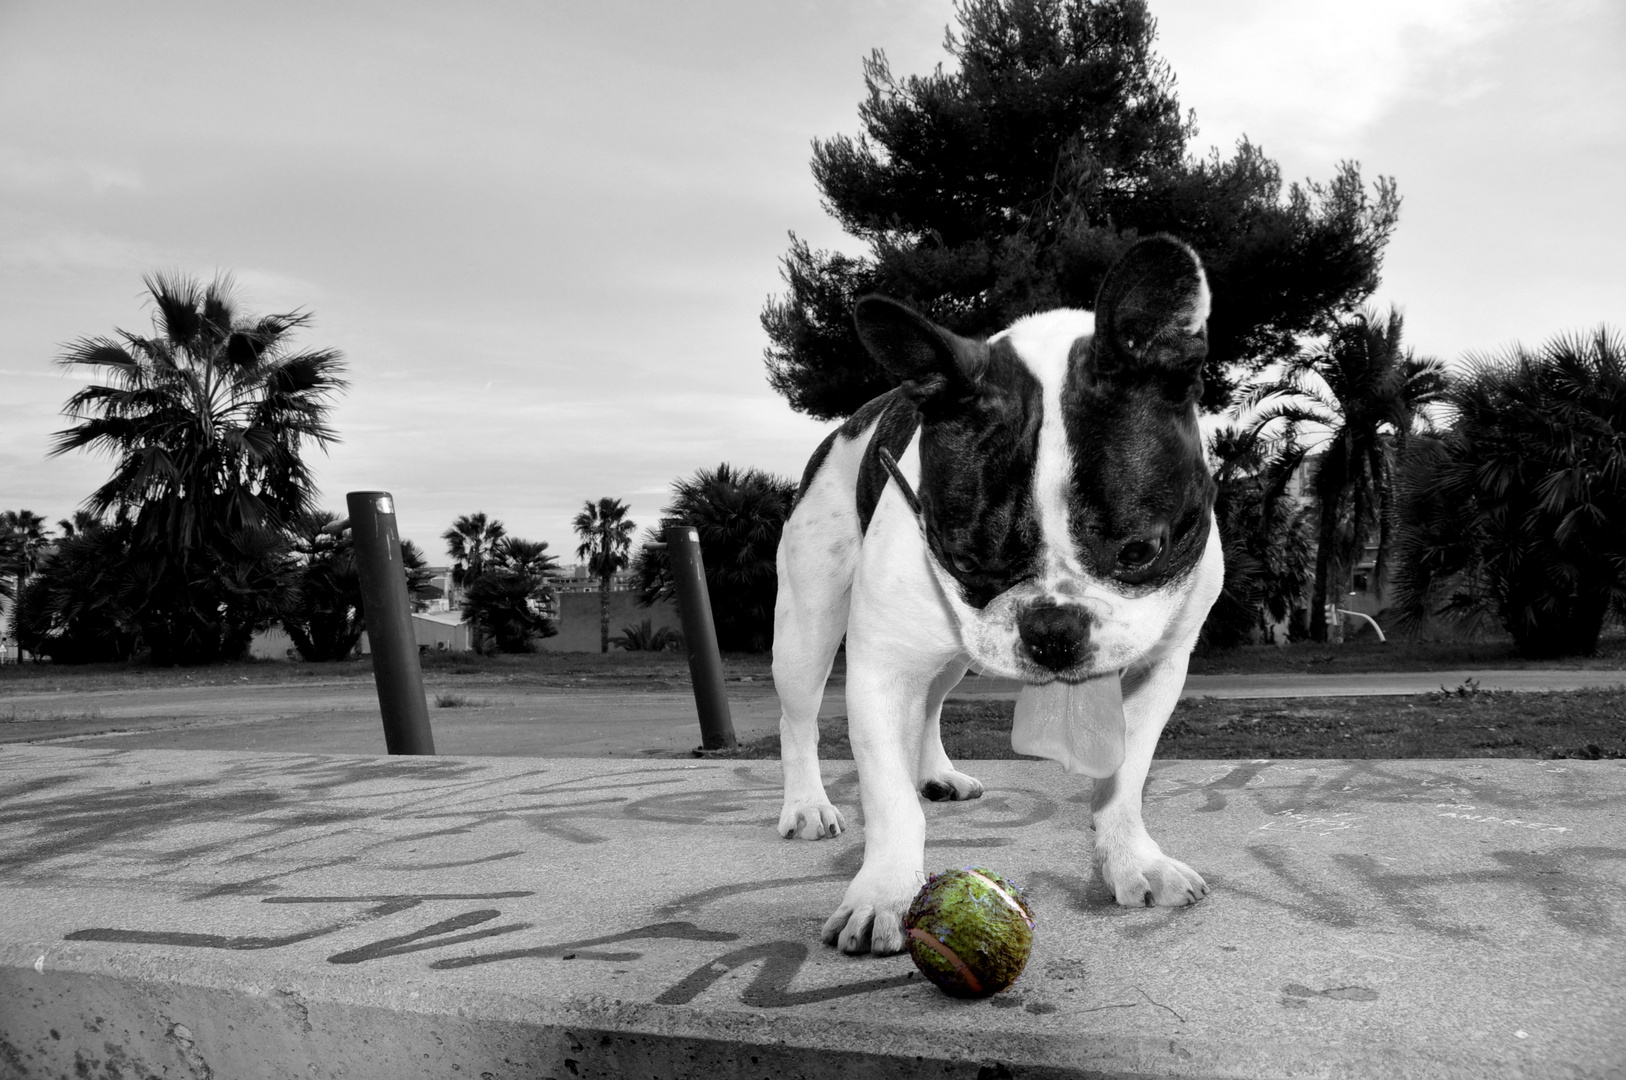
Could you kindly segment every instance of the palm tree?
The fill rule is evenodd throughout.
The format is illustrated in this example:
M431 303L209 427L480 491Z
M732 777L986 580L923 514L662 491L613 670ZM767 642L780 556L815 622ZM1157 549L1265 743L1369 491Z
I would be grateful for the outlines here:
M1225 569L1224 588L1205 621L1200 642L1207 648L1227 648L1246 643L1269 621L1286 622L1302 604L1314 558L1307 513L1285 494L1299 456L1295 442L1266 439L1259 432L1230 427L1216 431L1208 441L1217 489L1214 511L1221 537Z
M548 545L547 541L532 541L516 537L505 537L494 549L494 561L502 569L528 576L544 579L558 571L557 559L547 552Z
M40 568L20 594L11 621L20 647L37 656L48 656L55 664L128 660L139 642L138 632L133 617L133 603L139 599L131 584L132 561L130 554L133 528L128 519L118 518L111 523L93 522L61 541L53 555Z
M454 587L465 587L483 573L489 556L493 548L507 533L502 521L488 518L482 511L458 517L453 524L442 536L447 545L447 550L454 563L452 577Z
M716 469L699 469L692 478L674 480L672 501L662 510L662 528L679 524L694 526L698 534L719 647L728 651L762 652L771 648L777 585L776 556L781 534L795 497L795 481L755 469L739 469L723 462ZM633 566L643 602L646 606L676 594L666 551L643 545Z
M328 527L339 516L330 510L312 509L299 514L286 526L291 548L299 565L296 590L282 613L281 624L303 660L310 662L345 660L352 652L366 626L361 612L361 591L355 562L352 536L348 529L336 534Z
M10 574L16 582L15 595L20 596L26 586L27 578L37 570L44 550L50 544L50 536L43 517L26 509L0 512L0 573ZM4 583L6 596L14 595L9 581Z
M13 512L0 512L0 599L11 599L17 595L17 591L12 584L19 561L19 542L17 536L5 526L5 517Z
M102 519L89 511L84 509L76 509L70 518L59 519L58 525L65 539L71 539L85 534L103 525Z
M1607 617L1626 617L1626 338L1601 328L1591 336L1563 336L1532 352L1520 346L1500 357L1472 356L1444 399L1448 427L1436 437L1418 440L1406 463L1397 594L1402 612L1413 623L1441 614L1471 623L1490 615L1498 618L1524 656L1592 654Z
M335 350L294 350L290 338L311 320L301 311L252 318L241 311L230 276L220 275L207 285L181 274L154 274L143 278L155 309L152 337L116 330L116 337L80 338L58 358L62 366L88 370L95 380L71 396L63 411L76 423L57 434L53 455L81 449L110 452L115 461L113 476L85 501L93 515L124 508L134 513L134 557L144 561L141 575L153 588L137 615L155 663L202 662L233 653L256 627L235 624L242 617L261 624L272 617L265 603L241 603L246 582L269 585L272 567L250 567L243 558L272 558L275 531L311 505L315 484L301 452L309 441L325 449L338 435L326 424L332 397L344 388L342 356Z
M609 594L612 577L628 565L630 544L636 525L626 517L628 507L617 499L602 497L596 504L588 500L573 522L574 530L583 541L576 553L578 558L586 558L589 572L599 579L601 603L601 652L609 652Z
M1311 638L1326 642L1328 599L1346 592L1355 563L1375 529L1379 537L1374 589L1380 596L1395 532L1394 474L1414 429L1431 423L1423 407L1441 398L1446 383L1443 365L1403 347L1403 318L1393 307L1386 318L1364 309L1337 327L1324 347L1292 358L1278 377L1249 386L1234 411L1238 417L1251 412L1246 434L1256 438L1271 428L1281 447L1278 466L1290 471L1313 457L1313 482L1318 516L1315 579L1310 615Z
M505 537L492 546L483 574L472 580L461 606L466 620L473 628L477 646L482 653L488 640L501 652L533 652L535 638L552 636L557 633L557 626L547 612L553 595L546 578L557 569L556 559L546 552L547 542Z
M352 532L333 533L329 524L341 516L329 510L311 510L298 515L286 529L295 564L293 590L280 611L280 621L303 660L314 662L344 660L352 654L366 625ZM408 593L415 598L431 579L421 552L411 540L403 540L400 546Z

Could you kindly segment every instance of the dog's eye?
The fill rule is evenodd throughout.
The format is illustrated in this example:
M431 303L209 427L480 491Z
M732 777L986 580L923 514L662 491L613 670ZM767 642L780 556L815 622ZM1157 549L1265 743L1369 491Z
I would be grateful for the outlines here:
M1164 545L1164 533L1159 533L1133 540L1123 546L1118 553L1117 560L1121 570L1133 572L1144 569L1152 564L1161 555Z
M950 552L949 557L950 563L954 570L962 574L976 574L981 566L976 559L969 555Z

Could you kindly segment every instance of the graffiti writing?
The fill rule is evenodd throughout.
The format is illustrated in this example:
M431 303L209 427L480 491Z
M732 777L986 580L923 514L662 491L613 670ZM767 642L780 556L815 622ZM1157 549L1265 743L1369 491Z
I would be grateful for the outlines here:
M361 904L361 910L312 928L277 936L208 934L188 931L86 928L65 935L65 940L248 951L283 948L395 916L433 902L516 899L536 895L528 890L484 893L435 893L341 896L275 896L261 899L264 904ZM911 973L803 990L789 989L811 955L806 944L783 940L738 947L709 960L659 994L655 1000L663 1004L687 1004L733 970L761 961L761 968L739 996L743 1004L765 1008L781 1008L885 990L910 984ZM627 962L642 959L644 951L611 946L666 940L706 943L738 942L737 933L707 929L689 921L669 920L595 937L438 959L427 964L433 970L457 970L498 963L540 959ZM494 924L504 916L499 908L486 907L468 910L403 933L383 937L327 956L329 965L355 965L413 953L467 944L534 929L533 922L519 921Z

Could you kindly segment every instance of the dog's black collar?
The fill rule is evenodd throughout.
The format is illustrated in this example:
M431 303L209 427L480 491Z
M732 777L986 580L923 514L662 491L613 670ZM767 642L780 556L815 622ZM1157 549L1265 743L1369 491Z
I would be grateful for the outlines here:
M899 487L907 503L917 518L921 517L921 505L917 496L912 487L902 473L891 451L882 445L879 449L879 456L881 461Z

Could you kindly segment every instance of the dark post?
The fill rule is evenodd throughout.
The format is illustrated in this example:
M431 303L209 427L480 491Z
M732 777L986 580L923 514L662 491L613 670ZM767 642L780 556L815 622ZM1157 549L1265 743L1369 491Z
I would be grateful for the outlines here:
M347 505L365 617L388 754L434 755L435 751L422 682L417 643L413 631L398 529L391 494L379 491L348 492Z
M667 552L678 594L681 618L702 734L702 750L719 750L737 745L724 686L722 669L697 530L688 526L669 526L665 534Z

